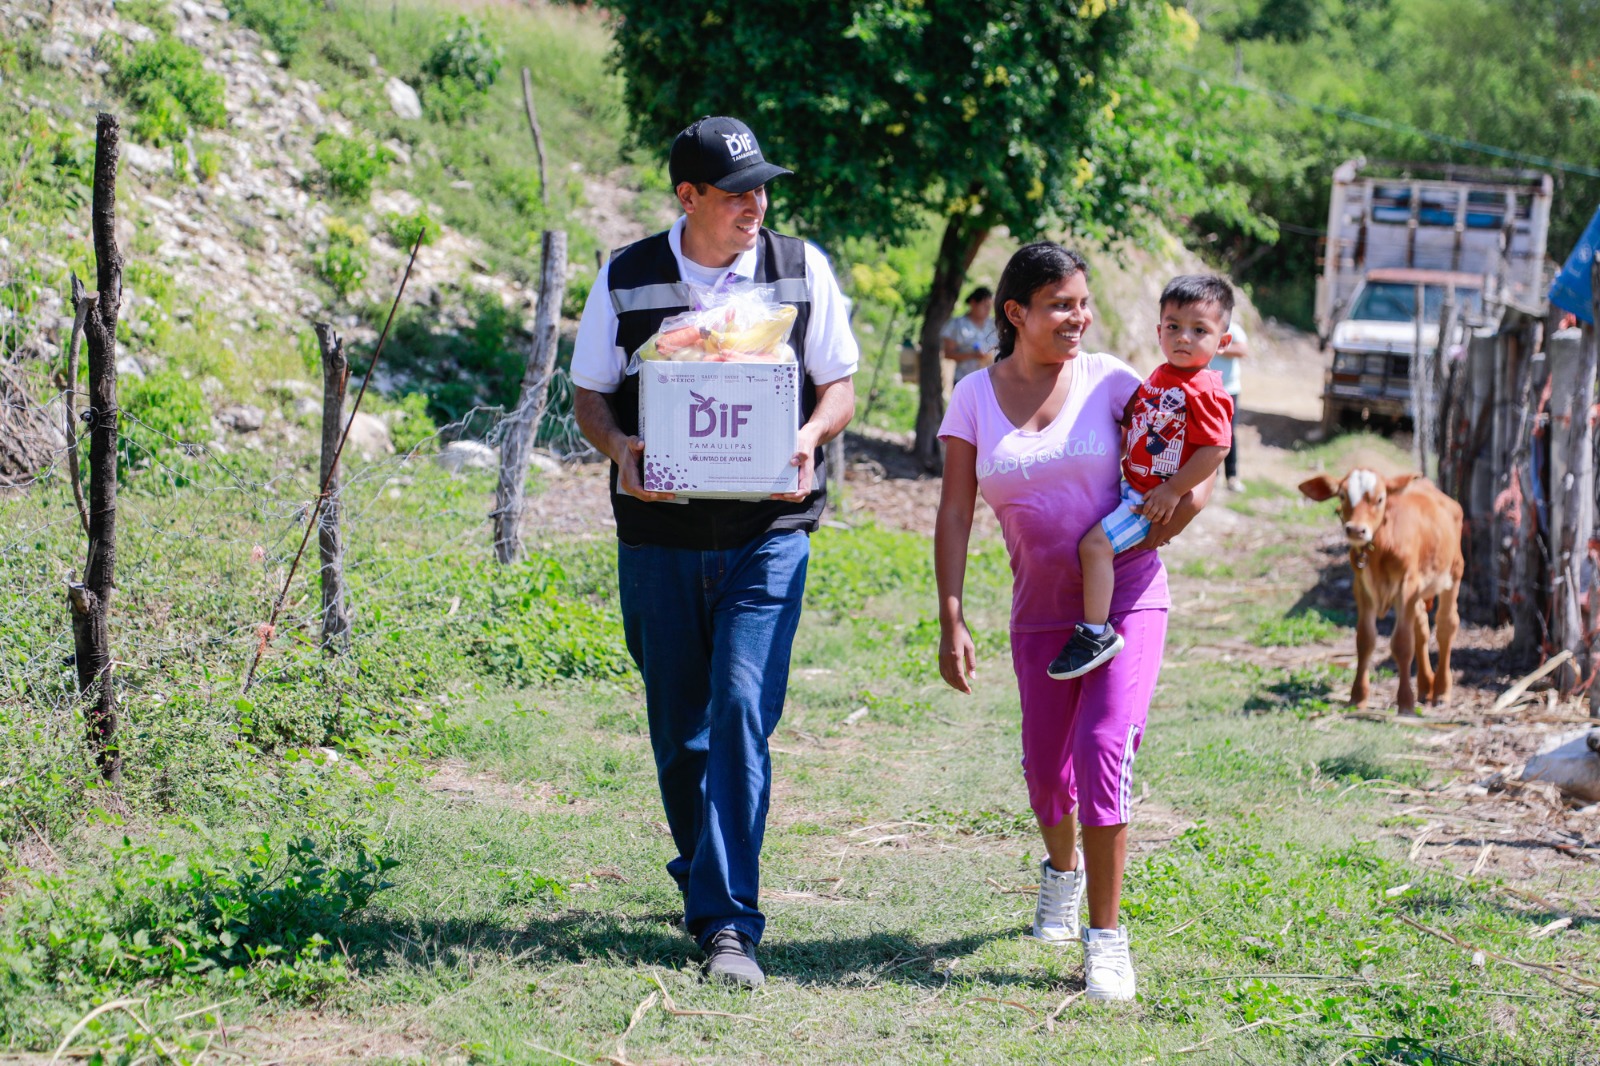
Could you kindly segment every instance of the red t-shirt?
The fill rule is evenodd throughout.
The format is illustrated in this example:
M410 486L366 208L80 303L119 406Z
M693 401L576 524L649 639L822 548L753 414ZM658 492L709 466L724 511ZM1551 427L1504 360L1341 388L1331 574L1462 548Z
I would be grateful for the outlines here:
M1175 474L1200 446L1231 446L1233 401L1224 388L1220 373L1207 369L1181 370L1163 361L1140 386L1132 401L1130 422L1125 432L1126 453L1122 466L1123 476L1135 491L1147 493Z

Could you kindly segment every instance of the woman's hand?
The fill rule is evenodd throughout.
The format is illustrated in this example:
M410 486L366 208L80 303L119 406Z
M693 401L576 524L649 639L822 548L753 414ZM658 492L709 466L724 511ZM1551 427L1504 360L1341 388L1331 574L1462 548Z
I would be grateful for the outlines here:
M975 644L964 621L959 621L943 626L939 648L939 668L942 677L950 686L966 694L972 694L971 681L975 679L976 655Z
M1179 534L1208 503L1216 480L1216 473L1213 474L1179 499L1170 519L1159 524L1153 523L1147 536L1130 550L1142 550L1162 547Z

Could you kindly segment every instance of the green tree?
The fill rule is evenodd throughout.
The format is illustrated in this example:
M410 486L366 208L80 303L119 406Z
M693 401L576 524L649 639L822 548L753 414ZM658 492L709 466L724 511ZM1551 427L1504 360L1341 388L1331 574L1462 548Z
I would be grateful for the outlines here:
M923 316L917 454L930 469L937 464L936 430L943 413L939 342L974 256L996 226L1024 239L1061 227L1104 236L1137 233L1149 219L1203 199L1228 215L1244 198L1204 184L1188 119L1162 110L1174 99L1149 78L1195 23L1159 0L1093 0L1064 4L1050 0L770 0L766 3L710 0L688 18L681 7L642 0L601 0L618 18L615 53L637 142L648 150L663 154L673 135L696 115L728 112L752 123L770 159L796 167L796 178L774 184L771 196L801 232L828 247L852 237L896 244L934 219L943 229Z
M1240 44L1251 87L1290 94L1304 102L1372 117L1379 126L1263 94L1249 94L1235 114L1244 132L1263 149L1244 161L1233 157L1214 160L1214 174L1250 187L1254 211L1287 222L1282 243L1263 240L1217 217L1198 216L1195 231L1229 260L1235 277L1250 284L1259 308L1309 329L1321 230L1326 224L1332 167L1351 157L1545 170L1540 164L1509 159L1408 131L1405 126L1447 138L1593 167L1600 126L1600 27L1593 0L1534 0L1513 6L1490 0L1328 0L1318 35L1297 43L1270 34L1236 43L1230 34L1262 9L1254 0L1209 0L1195 9L1204 31L1194 64L1225 80ZM1549 247L1552 258L1563 259L1600 201L1600 179L1552 169L1556 184Z

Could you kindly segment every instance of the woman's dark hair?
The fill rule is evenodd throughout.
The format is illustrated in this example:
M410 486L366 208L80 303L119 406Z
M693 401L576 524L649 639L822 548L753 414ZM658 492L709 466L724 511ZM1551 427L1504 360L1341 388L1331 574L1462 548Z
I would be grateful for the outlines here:
M994 295L988 287L980 285L974 288L968 295L965 302L970 305L989 299Z
M1046 241L1026 245L1014 253L1001 274L995 296L996 310L995 321L998 339L997 361L1012 355L1018 330L1004 309L1013 300L1026 307L1036 292L1044 286L1059 282L1081 272L1087 281L1089 273L1087 265L1080 255L1055 243Z

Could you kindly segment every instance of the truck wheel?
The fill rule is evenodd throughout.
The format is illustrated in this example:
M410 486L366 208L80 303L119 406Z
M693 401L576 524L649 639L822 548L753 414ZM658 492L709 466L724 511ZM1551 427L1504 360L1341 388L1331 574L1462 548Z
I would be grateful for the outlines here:
M1329 439L1340 427L1344 413L1342 404L1330 397L1325 396L1322 410L1321 431L1322 439Z

